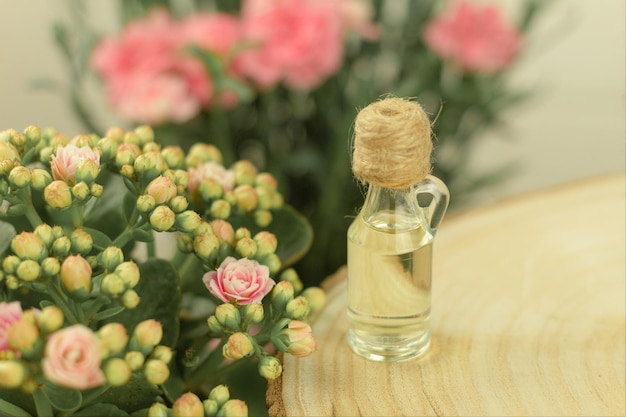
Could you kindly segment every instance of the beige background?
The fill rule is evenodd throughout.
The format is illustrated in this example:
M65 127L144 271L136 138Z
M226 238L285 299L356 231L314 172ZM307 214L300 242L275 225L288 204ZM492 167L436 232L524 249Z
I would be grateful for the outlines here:
M580 178L625 169L626 115L625 59L626 53L625 0L557 0L542 17L537 30L528 41L528 47L512 76L512 82L519 86L532 87L537 94L534 99L508 116L510 123L507 132L491 132L478 150L474 164L480 167L496 166L509 161L521 161L523 170L505 185L482 196L486 201ZM54 21L67 19L69 2L65 0L0 0L0 57L0 130L12 127L19 130L30 124L52 126L69 135L78 134L80 130L66 99L60 95L31 89L32 80L42 77L53 77L63 84L68 82L65 64L52 41L51 26ZM98 29L106 30L115 28L115 2L110 0L89 0L90 12L87 21ZM502 4L513 15L520 4L519 0L492 0ZM99 113L102 120L114 122L114 118L103 107Z

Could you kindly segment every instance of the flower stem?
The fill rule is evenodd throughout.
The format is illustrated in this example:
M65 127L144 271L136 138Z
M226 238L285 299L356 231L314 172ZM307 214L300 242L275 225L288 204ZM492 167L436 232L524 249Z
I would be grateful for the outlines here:
M212 379L215 374L220 373L215 371L216 366L223 360L222 353L222 349L226 342L227 341L223 339L220 343L198 366L191 370L185 379L185 385L188 390L193 390L202 384L206 383L208 379Z
M47 292L53 300L56 305L61 309L66 319L71 323L81 323L81 321L77 318L75 314L67 303L67 299L62 294L55 284L50 284L52 285L48 285L49 291Z

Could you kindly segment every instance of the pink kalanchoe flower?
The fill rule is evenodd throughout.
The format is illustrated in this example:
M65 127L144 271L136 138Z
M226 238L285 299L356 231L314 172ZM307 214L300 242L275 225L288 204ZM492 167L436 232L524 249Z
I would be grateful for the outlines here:
M92 149L88 146L78 147L72 144L67 144L69 145L57 147L56 154L52 155L50 163L52 174L55 180L63 181L71 184L75 182L76 178L76 170L83 161L89 159L93 161L98 168L100 167L100 156L98 151Z
M19 301L12 302L0 302L0 352L5 351L10 349L8 343L8 329L21 318L23 312Z
M493 72L501 70L510 65L519 52L522 41L521 35L517 28L507 23L498 8L494 5L483 5L473 4L467 1L459 1L448 10L430 22L427 26L424 33L424 40L428 47L445 60L449 61L463 70L473 72Z
M238 71L255 82L262 89L268 89L282 81L289 87L300 89L310 89L315 87L337 71L340 66L343 53L343 22L339 3L334 1L300 0L245 0L242 6L242 28L244 40L254 46L243 51L236 61Z
M275 284L274 280L269 277L269 267L259 264L257 261L244 258L238 260L233 257L227 257L222 263L217 271L210 271L204 275L203 281L208 290L216 297L225 302L229 302L233 301L240 305L246 305L253 302L261 302L264 296L269 293Z
M204 179L214 179L220 184L225 191L229 191L233 189L235 182L234 171L226 169L220 164L213 162L206 162L195 167L189 168L188 173L189 171L188 190L193 193L197 190Z
M51 382L64 387L83 390L95 387L104 384L106 380L100 368L101 360L98 337L87 327L79 323L54 332L48 338L45 349L45 355L41 363L44 376Z

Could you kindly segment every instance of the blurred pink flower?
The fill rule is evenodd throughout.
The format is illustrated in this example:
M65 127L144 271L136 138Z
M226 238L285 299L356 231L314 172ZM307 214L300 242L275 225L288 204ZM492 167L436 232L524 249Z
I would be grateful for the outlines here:
M353 32L368 40L376 40L380 34L380 28L372 22L373 18L373 10L371 1L367 0L339 0L344 30Z
M428 47L444 59L451 62L464 70L474 72L494 72L505 68L510 65L519 52L522 41L520 32L513 26L507 23L498 8L494 5L483 5L473 4L467 1L459 1L448 10L431 21L427 26L424 33L424 40Z
M15 301L13 302L0 302L0 352L3 351L9 350L8 340L8 329L22 317L22 309L19 301Z
M203 105L208 104L212 91L211 83L202 63L195 58L184 53L182 49L185 43L185 38L179 24L164 10L155 10L144 19L131 22L118 37L106 37L96 47L91 57L91 65L102 78L106 86L110 105L124 117L135 121L156 124L169 120L180 122L188 120L197 114Z
M184 43L192 44L204 49L212 51L223 56L233 55L235 46L240 42L241 34L239 20L235 17L224 13L216 12L214 13L202 13L191 15L181 22L181 29Z
M50 163L52 174L55 180L63 181L71 184L71 183L75 182L76 170L83 161L89 159L93 161L98 168L100 165L100 157L99 153L88 146L78 147L72 144L67 145L62 147L61 146L57 147L56 154L52 155Z
M225 169L221 164L213 162L206 162L196 167L190 167L188 170L189 175L188 186L189 191L193 193L198 189L203 180L208 179L216 180L222 187L224 191L229 191L233 189L235 182L234 171Z
M228 222L224 220L220 219L213 219L210 223L212 229L215 234L221 242L225 242L232 243L234 242L234 229L232 225Z
M244 39L252 45L249 49L244 50L236 61L237 68L245 76L250 78L262 89L269 89L282 80L286 86L298 89L311 89L320 84L323 80L337 71L341 63L343 48L342 18L338 1L297 0L244 0L242 7L242 28Z
M48 338L45 349L45 355L42 361L42 368L45 378L60 386L81 390L92 388L104 384L106 380L100 368L101 360L98 337L85 325L77 324L54 332Z
M263 298L272 288L275 284L274 280L269 277L269 267L259 264L257 261L244 258L238 260L233 257L227 257L216 271L210 271L204 275L203 281L209 291L216 297L225 302L235 301L238 305L244 305L254 302L260 302Z

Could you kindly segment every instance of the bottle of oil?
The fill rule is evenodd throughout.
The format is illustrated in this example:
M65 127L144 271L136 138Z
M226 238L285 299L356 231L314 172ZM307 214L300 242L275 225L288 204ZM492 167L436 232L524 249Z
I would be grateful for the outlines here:
M436 178L427 174L416 183L405 185L409 181L416 179L412 165L395 167L396 176L387 169L392 159L398 162L392 146L386 146L382 149L364 145L362 138L355 138L355 157L360 161L353 161L353 170L359 179L369 184L364 204L359 214L348 230L348 344L354 352L368 359L379 361L400 361L417 357L426 352L430 345L430 329L429 325L431 302L432 245L435 233L448 205L449 195L445 184ZM383 118L378 122L389 122L388 118L407 117L406 110L396 113L388 108L398 103L379 103L375 104L382 107L375 116ZM430 158L430 146L415 150L422 161ZM402 169L412 171L406 178L398 182ZM378 174L372 160L377 160L384 172ZM369 126L369 130L377 135L383 134L380 129ZM365 159L369 161L362 170L358 165ZM392 123L383 123L386 127L399 126ZM359 130L359 116L354 130ZM403 154L401 145L395 152ZM392 142L398 147L397 139ZM423 149L428 152L425 158Z

